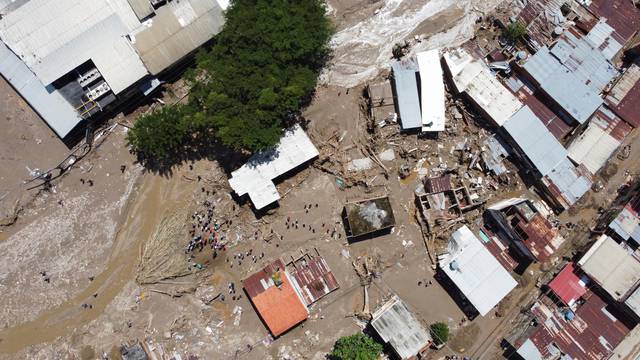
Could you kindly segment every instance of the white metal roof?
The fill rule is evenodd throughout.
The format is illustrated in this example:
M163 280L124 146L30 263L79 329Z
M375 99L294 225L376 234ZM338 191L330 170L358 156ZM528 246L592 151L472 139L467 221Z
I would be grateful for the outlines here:
M521 356L525 360L544 360L544 358L534 343L528 338L517 350L517 354Z
M614 138L599 126L590 122L587 128L568 148L568 155L570 159L579 164L582 164L594 175L599 169L603 167L622 142Z
M219 32L224 22L223 10L216 1L206 0L192 0L179 2L174 1L158 9L150 22L150 26L134 35L134 45L147 68L154 75L159 73L195 50Z
M383 340L391 345L401 359L410 359L417 355L421 350L429 345L432 340L430 335L402 301L395 296L373 314L371 324Z
M417 53L417 59L420 73L421 85L421 94L422 132L441 131L445 131L445 90L444 85L443 72L440 61L440 56L438 48L428 51Z
M492 75L488 68L478 61L466 62L466 56L456 57L450 54L445 56L445 60L451 73L457 73L453 79L455 86L459 92L466 92L471 99L486 113L495 124L501 126L524 105L513 94Z
M397 61L392 64L393 74L393 79L396 93L397 105L400 117L400 123L403 130L418 129L422 126L420 103L417 80L417 64L411 59L407 59L402 61Z
M139 57L125 36L141 25L127 0L32 0L8 14L0 20L0 37L5 43L36 75L44 85L48 85L91 58L112 91L117 94L145 76L147 72Z
M562 145L528 106L524 106L505 122L504 128L518 145L540 173L543 177L548 174L566 158L567 153L565 149Z
M640 287L638 287L625 302L626 305L639 316L640 316Z
M47 123L58 136L63 138L82 120L73 107L56 91L48 92L44 86L19 58L12 52L0 41L0 73L21 95L25 100Z
M508 272L488 250L466 225L453 233L448 245L448 253L440 263L442 269L483 317L506 296L517 284Z
M594 280L618 302L640 281L640 261L634 258L630 253L608 236L603 234L579 261L578 264L589 277Z
M274 179L317 157L319 153L305 132L298 124L287 130L275 149L258 153L251 157L247 163L232 173L229 183L238 196L248 194L254 206L258 210L281 199L273 181Z

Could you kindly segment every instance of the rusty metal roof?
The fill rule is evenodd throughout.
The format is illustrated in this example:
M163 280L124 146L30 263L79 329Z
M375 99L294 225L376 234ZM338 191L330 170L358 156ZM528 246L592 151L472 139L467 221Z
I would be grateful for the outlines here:
M605 99L614 112L632 126L636 127L640 127L640 66L634 63L628 68L616 83Z
M322 257L317 256L303 262L298 263L289 270L293 278L295 284L299 289L307 306L312 304L332 292L338 289L339 285L331 270L326 262Z
M586 302L579 306L570 316L567 309L563 310L559 308L548 298L543 298L534 304L531 311L538 321L538 326L528 339L533 343L543 359L556 359L562 352L574 359L594 360L607 358L615 347L619 344L630 331L628 327L614 315L606 302L595 293L587 292L583 297Z
M617 39L621 44L625 44L629 40L637 33L640 28L640 11L633 5L632 1L624 0L593 0L588 9L598 16L605 19L610 26L614 29Z
M429 194L442 192L452 190L451 183L451 175L444 175L444 176L433 178L429 178L425 179L424 183L425 187L425 191Z

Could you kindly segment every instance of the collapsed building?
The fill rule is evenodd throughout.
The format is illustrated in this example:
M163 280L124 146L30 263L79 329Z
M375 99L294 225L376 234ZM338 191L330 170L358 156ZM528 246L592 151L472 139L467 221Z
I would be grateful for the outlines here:
M462 219L463 213L476 208L483 204L485 201L479 198L477 194L471 193L464 183L454 187L452 183L451 175L446 175L436 178L425 178L423 183L424 185L424 192L416 192L416 199L420 209L421 215L426 222L429 232L434 233L438 227L452 224Z
M375 236L391 229L395 224L395 220L393 210L390 201L388 197L381 197L372 199L355 202L345 204L342 214L343 222L347 237L352 240L357 240L367 236Z
M96 0L84 2L69 0L19 0L0 3L0 73L60 138L64 138L82 122L117 107L133 97L148 95L160 85L160 75L171 68L208 41L221 30L224 23L223 11L228 7L228 1L191 0L177 1L113 0Z
M537 183L542 192L555 208L563 210L574 204L590 189L592 182L590 173L582 165L576 166L569 160L567 151L530 108L513 95L489 70L485 65L474 59L463 49L446 53L444 57L448 71L456 91L464 93L486 119L490 120L512 147L512 155L516 157Z
M556 229L529 199L514 198L501 201L488 207L484 214L485 220L485 228L491 229L505 244L513 249L519 259L525 266L532 262L543 262L549 259L560 247L564 243L564 239Z

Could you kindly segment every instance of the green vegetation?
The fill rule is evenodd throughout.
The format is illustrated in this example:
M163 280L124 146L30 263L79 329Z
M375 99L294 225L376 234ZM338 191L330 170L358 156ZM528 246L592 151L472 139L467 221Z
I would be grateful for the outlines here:
M504 30L503 34L507 40L513 43L517 42L524 37L527 33L527 29L525 25L519 22L513 22L507 26Z
M436 346L438 346L447 342L449 338L449 329L447 324L442 322L438 322L431 325L430 329L431 335Z
M336 360L373 360L377 359L383 349L382 345L376 342L370 337L362 333L358 333L353 335L340 338L335 344L333 350L330 355L330 358Z
M295 122L299 117L299 109L310 100L320 71L329 55L328 41L332 32L329 20L324 16L325 8L322 0L235 0L226 13L226 23L211 49L198 53L197 66L188 78L192 86L188 106L166 109L141 118L130 132L128 139L135 150L151 157L160 158L179 151L189 144L190 137L216 138L225 146L237 151L247 150L252 152L272 146L278 142L284 128Z
M188 127L185 108L182 106L165 107L141 117L137 121L134 127L128 134L127 139L130 145L137 151L142 153L151 155L159 160L163 160L179 149L187 139Z

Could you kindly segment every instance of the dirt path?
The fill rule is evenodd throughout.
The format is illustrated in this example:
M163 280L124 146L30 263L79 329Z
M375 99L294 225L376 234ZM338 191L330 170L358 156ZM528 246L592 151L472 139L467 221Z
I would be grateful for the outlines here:
M0 353L15 353L26 347L45 342L49 342L61 336L69 334L75 329L93 320L103 313L106 307L121 290L125 284L133 278L138 260L140 244L154 233L156 224L161 218L162 201L167 189L174 190L166 184L177 182L172 179L167 180L158 176L146 175L143 179L139 191L130 198L126 210L126 218L116 237L108 264L102 273L97 276L84 291L62 305L47 311L34 320L17 326L6 329L0 332ZM84 309L80 306L84 303L91 303L92 309ZM100 295L96 298L92 298L95 293Z

